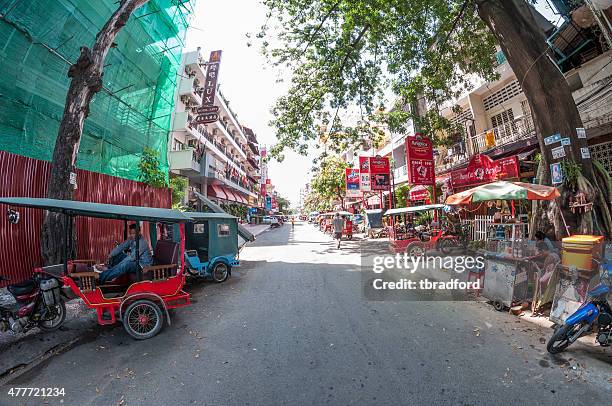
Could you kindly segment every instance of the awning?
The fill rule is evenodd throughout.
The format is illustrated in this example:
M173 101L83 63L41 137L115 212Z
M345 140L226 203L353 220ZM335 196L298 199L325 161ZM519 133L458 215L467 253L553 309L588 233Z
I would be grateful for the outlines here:
M217 205L209 199L204 196L196 191L194 191L195 196L202 201L203 204L209 208L212 212L221 213L226 213L221 207ZM238 234L246 241L255 241L255 236L243 226L240 224L238 224Z
M429 199L429 192L427 188L423 185L418 185L411 189L409 193L410 199L412 201L416 201Z
M220 199L227 200L228 198L222 187L215 185L209 185L207 189L209 197L210 196L215 197Z
M225 193L226 193L227 197L228 200L236 202L240 202L239 201L236 197L236 196L231 190L227 188L223 188Z
M248 199L241 195L237 194L236 196L240 199L242 203L248 205L249 203Z

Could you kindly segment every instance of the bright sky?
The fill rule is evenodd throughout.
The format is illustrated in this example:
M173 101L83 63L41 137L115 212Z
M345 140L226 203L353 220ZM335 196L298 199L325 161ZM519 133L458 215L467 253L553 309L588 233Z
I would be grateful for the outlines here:
M277 98L283 94L287 85L276 83L278 72L272 69L261 54L257 42L251 47L247 46L247 33L256 33L266 20L266 8L257 0L197 0L195 12L187 37L187 50L193 50L200 46L206 55L212 50L223 50L220 68L220 79L221 89L242 124L253 129L258 137L260 144L269 146L275 142L274 130L267 125L272 118L270 110ZM298 201L300 188L310 179L308 173L313 157L304 157L288 151L282 164L272 160L269 166L269 177L281 195L290 200L294 206ZM554 23L558 18L552 12L546 0L538 0L536 8Z
M275 102L287 89L286 85L276 83L278 72L269 67L265 58L260 54L259 46L255 41L252 47L247 46L247 33L256 33L265 21L266 8L257 0L197 0L195 11L187 37L187 50L193 50L200 46L206 56L212 50L223 50L219 73L219 82L223 93L230 102L230 106L237 115L241 124L253 129L257 135L260 145L270 146L276 141L273 129L267 125L273 117L269 110ZM273 160L269 165L268 176L280 194L291 201L292 205L296 205L299 199L299 191L309 179L308 172L311 166L312 157L304 157L288 151L282 164Z

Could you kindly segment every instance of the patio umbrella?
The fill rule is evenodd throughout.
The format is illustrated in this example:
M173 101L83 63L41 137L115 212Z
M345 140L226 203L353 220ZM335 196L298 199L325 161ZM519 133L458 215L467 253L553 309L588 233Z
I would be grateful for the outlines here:
M446 204L451 205L456 205L467 204L485 201L498 200L553 200L561 195L555 187L519 182L498 181L492 183L481 185L465 191L449 196L446 200Z

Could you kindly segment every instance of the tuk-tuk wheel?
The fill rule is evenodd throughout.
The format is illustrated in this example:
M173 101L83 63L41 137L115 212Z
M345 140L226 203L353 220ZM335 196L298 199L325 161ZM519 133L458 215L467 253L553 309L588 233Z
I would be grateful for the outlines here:
M211 271L211 275L214 282L217 283L221 283L227 280L229 276L229 266L223 262L217 262L213 267Z
M422 243L414 242L410 244L409 244L406 249L407 255L411 257L417 257L424 256L425 254L425 248Z
M128 306L123 316L123 324L126 331L134 338L138 340L142 340L151 338L159 333L163 326L164 318L163 313L159 306L153 301L145 299L135 301Z
M505 309L505 306L502 301L498 300L497 300L493 302L493 305L494 309L501 312L502 311Z

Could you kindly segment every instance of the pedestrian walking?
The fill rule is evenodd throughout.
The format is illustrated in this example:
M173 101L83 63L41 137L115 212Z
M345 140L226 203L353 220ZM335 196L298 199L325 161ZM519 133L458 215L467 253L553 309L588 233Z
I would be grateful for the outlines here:
M334 238L338 240L337 248L339 249L342 236L342 232L344 228L344 220L340 217L339 213L336 213L333 222Z

